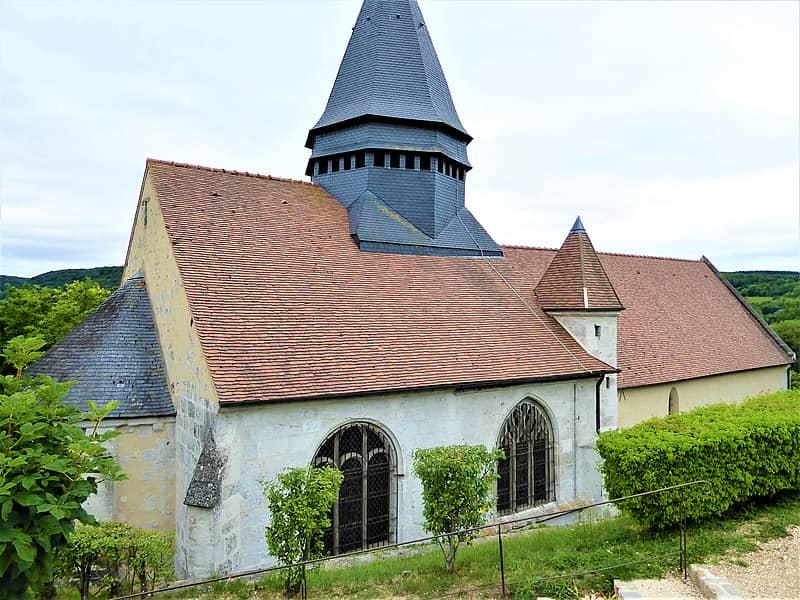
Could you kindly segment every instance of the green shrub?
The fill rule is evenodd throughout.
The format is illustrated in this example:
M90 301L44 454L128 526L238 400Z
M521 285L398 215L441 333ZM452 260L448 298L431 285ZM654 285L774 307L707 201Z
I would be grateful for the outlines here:
M320 468L308 467L287 468L276 476L275 480L265 480L261 482L269 505L271 520L265 533L269 551L281 564L286 565L320 558L324 552L323 534L325 529L331 526L330 515L332 507L337 499L344 476L340 470L325 466ZM285 591L288 596L295 596L302 588L304 567L294 566L285 571Z
M737 406L721 404L701 408L679 415L653 419L621 431L602 433L596 446L603 461L601 467L607 492L612 499L695 480L706 480L708 485L686 488L683 492L673 491L625 501L619 507L650 528L672 527L681 521L680 497L684 497L686 518L695 520L723 514L732 506L760 496L769 496L781 491L800 488L800 391L793 390L767 394L752 398Z
M117 596L138 586L140 592L152 590L157 582L171 578L174 547L171 533L141 529L124 522L100 522L95 524L78 526L71 536L69 545L58 552L57 575L78 587L82 599L90 598L90 586L95 583L98 593L107 590L111 597Z
M115 436L116 432L97 433L100 422L116 406L113 402L101 409L90 403L91 414L82 414L74 407L65 405L61 400L71 384L57 382L46 376L34 378L19 376L0 376L0 598L28 598L30 589L38 594L52 581L54 552L67 544L75 523L92 521L81 505L91 494L96 493L98 478L120 479L120 467L109 457L103 444ZM22 343L13 351L11 342L3 355L14 361L18 374L28 358L35 355L34 346ZM86 419L95 423L93 429L87 434L77 425Z
M468 542L478 533L470 529L483 525L487 514L493 506L492 492L497 476L497 462L505 456L502 450L496 449L490 452L482 445L454 445L415 450L413 454L413 467L423 486L423 503L424 529L434 535L443 535L436 539L443 553L448 574L454 573L456 553L462 540Z

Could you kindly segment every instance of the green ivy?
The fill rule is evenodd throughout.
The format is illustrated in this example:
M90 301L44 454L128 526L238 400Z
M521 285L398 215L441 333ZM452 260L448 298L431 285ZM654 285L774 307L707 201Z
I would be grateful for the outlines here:
M709 484L625 501L618 507L647 526L656 529L674 526L681 521L681 496L686 518L694 520L721 515L733 506L757 497L767 497L785 490L800 490L800 390L791 390L756 396L739 405L718 404L697 409L683 414L653 419L621 431L601 433L596 447L603 460L601 467L605 487L610 497L621 497L696 480L705 480Z

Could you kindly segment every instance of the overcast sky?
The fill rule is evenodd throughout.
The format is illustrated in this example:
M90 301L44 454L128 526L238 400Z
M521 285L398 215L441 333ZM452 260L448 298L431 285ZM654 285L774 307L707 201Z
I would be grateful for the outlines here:
M598 250L696 259L705 254L722 270L800 269L800 4L796 2L469 2L419 1L462 121L474 140L468 148L473 169L467 177L467 205L499 243L558 247L578 214ZM361 2L357 1L231 2L0 2L0 273L29 276L53 269L122 264L147 157L303 179L309 151L303 147L307 132L322 113Z

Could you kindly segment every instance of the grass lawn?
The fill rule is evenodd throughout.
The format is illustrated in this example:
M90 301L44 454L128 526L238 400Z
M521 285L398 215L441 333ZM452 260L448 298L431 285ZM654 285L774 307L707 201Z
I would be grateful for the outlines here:
M630 517L620 517L567 527L541 527L505 536L503 541L507 590L512 598L533 598L537 594L560 598L582 597L582 590L601 591L610 596L613 579L655 578L678 570L678 531L652 532L641 529ZM500 573L497 539L493 537L460 548L456 561L456 574L450 578L444 571L444 562L438 547L434 546L413 555L397 558L383 557L369 563L347 567L318 569L308 575L309 598L427 598L441 596L476 598L499 598ZM787 526L800 523L800 493L796 492L732 511L726 519L694 524L688 528L688 562L709 562L724 555L733 556L755 549L755 542L785 535ZM281 597L282 582L279 576L273 575L256 581L236 580L155 596L161 598L273 599ZM600 572L596 570L644 559L643 563ZM580 572L591 572L588 576L547 579ZM656 558L667 554L674 554L667 558Z

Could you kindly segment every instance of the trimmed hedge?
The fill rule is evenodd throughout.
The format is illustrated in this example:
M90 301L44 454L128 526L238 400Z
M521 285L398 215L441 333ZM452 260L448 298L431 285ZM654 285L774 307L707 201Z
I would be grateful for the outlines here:
M603 460L601 470L609 497L616 498L696 480L707 480L709 485L692 486L683 490L687 520L697 520L723 514L733 505L758 497L772 495L783 490L800 489L800 390L789 390L750 398L740 405L718 404L663 418L655 418L624 430L601 433L596 447ZM677 525L681 520L680 491L671 491L623 502L617 507L630 514L647 527L658 529Z

